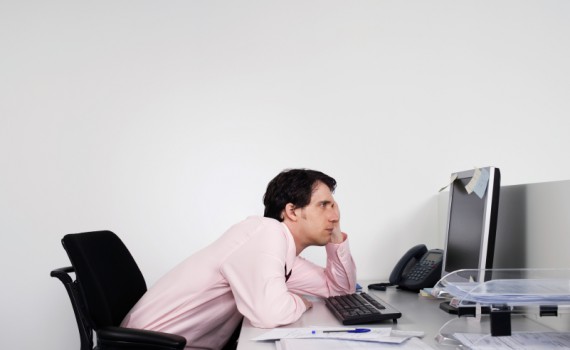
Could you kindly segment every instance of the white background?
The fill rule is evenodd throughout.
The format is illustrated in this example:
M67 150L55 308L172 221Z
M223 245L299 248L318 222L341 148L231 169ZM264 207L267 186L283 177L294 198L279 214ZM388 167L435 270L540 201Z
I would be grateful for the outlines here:
M349 233L360 279L385 280L398 257L413 244L424 243L433 248L443 244L438 222L437 190L447 183L450 173L490 164L501 168L503 185L570 179L568 123L570 108L570 2L564 0L422 1L314 1L122 1L0 1L0 7L0 221L2 274L0 340L1 349L77 349L79 344L71 306L60 282L48 276L51 269L69 264L59 239L66 233L109 229L119 234L134 255L149 285L181 260L216 239L226 228L247 216L262 213L261 199L268 181L284 168L307 167L323 171L337 178L343 230ZM320 248L310 248L305 254L317 262L324 260Z

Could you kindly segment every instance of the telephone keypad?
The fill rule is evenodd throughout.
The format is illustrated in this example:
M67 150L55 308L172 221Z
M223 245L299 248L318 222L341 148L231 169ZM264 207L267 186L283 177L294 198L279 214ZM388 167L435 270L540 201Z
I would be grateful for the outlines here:
M437 261L431 260L427 260L427 259L422 261L418 264L410 271L406 277L407 279L416 280L421 280L425 278L437 264Z

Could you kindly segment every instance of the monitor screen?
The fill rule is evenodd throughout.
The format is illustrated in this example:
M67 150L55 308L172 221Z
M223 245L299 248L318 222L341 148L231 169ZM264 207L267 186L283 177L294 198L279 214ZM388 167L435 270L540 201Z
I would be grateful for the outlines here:
M476 169L456 173L457 176L450 187L447 228L442 275L461 269L492 269L494 251L500 188L500 172L498 168L487 167L479 169L489 174L485 190L480 192L482 199L475 191L468 193L466 187L475 174Z

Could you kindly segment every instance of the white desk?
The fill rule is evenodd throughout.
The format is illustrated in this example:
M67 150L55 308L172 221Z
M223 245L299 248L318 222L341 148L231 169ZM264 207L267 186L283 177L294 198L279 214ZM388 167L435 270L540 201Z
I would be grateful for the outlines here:
M396 308L403 314L396 324L389 321L372 325L378 327L386 326L394 329L405 330L424 331L426 335L422 340L434 348L450 348L439 345L435 339L441 326L451 319L457 318L457 316L448 314L439 309L440 300L427 299L416 293L399 290L390 286L386 292L373 291L369 292ZM315 300L313 304L313 308L309 310L296 322L284 327L340 326L341 324L326 307L324 300ZM255 342L250 339L268 331L268 330L253 327L249 321L245 318L242 328L238 345L238 350L275 350L274 342Z
M481 323L470 317L463 317L458 319L457 315L449 314L439 309L440 300L425 298L416 293L400 290L390 286L386 292L372 291L367 292L383 300L400 311L402 316L395 325L390 321L367 325L378 327L392 327L393 329L413 331L424 331L425 335L422 340L435 349L449 349L455 347L439 344L435 338L439 333L440 328L450 320L456 320L459 325L467 323L470 328L469 332L488 334L489 330L480 328ZM313 308L309 310L296 322L285 327L298 327L309 328L315 326L329 326L337 327L342 325L326 307L324 300L316 299L313 303ZM514 317L512 322L513 331L568 331L568 324L557 317L544 317L539 320L523 317ZM268 330L253 327L246 318L243 323L237 350L276 350L274 342L256 342L251 339L268 331ZM459 327L457 331L466 332L467 327ZM362 282L363 287L368 285ZM367 291L366 286L363 291Z

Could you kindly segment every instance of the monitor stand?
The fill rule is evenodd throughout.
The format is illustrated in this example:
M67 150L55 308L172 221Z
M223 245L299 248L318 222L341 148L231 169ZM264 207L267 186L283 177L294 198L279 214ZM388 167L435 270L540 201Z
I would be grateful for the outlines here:
M449 301L444 302L440 303L439 307L444 311L451 314L458 314L458 310L456 307L452 306L451 306Z
M471 307L463 307L459 308L452 306L451 306L449 301L445 302L441 302L439 307L446 312L452 314L456 314L460 316L473 316L473 318L476 314L476 308L475 306ZM488 306L485 306L481 307L481 313L484 314L489 314L491 310L492 309Z

